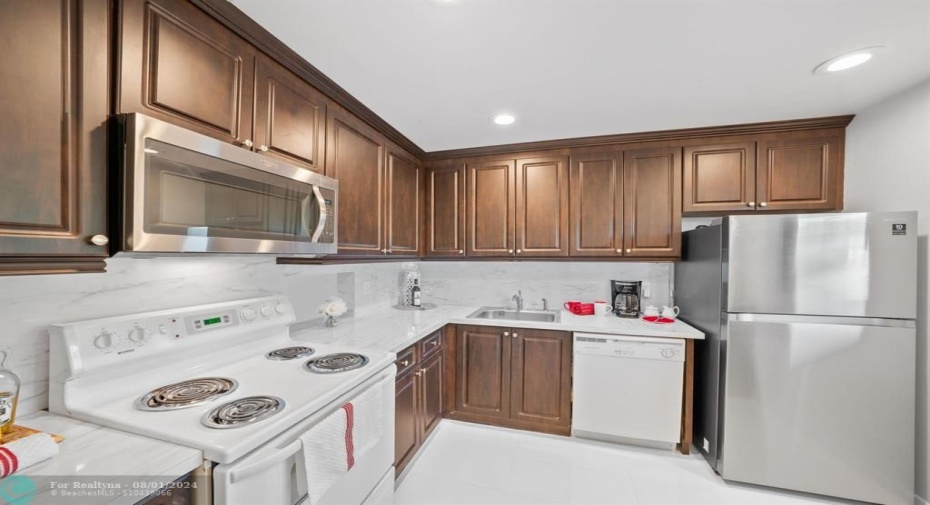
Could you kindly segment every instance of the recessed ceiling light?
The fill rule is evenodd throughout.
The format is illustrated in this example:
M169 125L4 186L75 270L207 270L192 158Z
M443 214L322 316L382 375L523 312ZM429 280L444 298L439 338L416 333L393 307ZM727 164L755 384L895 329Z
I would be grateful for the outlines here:
M835 57L820 64L814 70L814 74L820 74L831 73L849 69L862 64L870 60L874 55L882 50L883 46L876 46L861 49Z
M507 114L500 114L493 118L494 123L500 125L507 125L511 124L515 122L515 117L511 115Z

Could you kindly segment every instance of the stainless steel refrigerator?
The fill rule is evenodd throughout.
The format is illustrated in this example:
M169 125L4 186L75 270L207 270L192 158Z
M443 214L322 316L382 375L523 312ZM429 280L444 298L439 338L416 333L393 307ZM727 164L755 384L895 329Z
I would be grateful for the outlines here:
M723 479L885 504L912 504L914 500L915 402L917 259L917 212L730 216L715 225L683 233L682 261L675 266L674 299L681 309L681 318L707 333L696 349L694 442Z

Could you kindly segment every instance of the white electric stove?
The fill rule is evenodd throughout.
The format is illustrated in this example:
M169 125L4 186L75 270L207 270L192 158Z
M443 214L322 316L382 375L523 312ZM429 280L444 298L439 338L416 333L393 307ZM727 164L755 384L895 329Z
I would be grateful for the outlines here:
M50 326L50 411L110 427L199 449L212 464L214 502L218 504L260 503L290 505L306 500L307 488L300 435L360 395L374 388L380 390L382 436L363 458L326 490L319 503L390 503L393 488L394 354L378 350L345 348L290 340L288 327L296 318L286 297L266 297Z

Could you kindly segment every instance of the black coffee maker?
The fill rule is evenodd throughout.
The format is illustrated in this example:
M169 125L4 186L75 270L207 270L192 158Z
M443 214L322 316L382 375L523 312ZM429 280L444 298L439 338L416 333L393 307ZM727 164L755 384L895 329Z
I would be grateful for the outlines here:
M639 317L642 287L642 281L621 281L611 280L611 286L613 311L616 316L634 318Z

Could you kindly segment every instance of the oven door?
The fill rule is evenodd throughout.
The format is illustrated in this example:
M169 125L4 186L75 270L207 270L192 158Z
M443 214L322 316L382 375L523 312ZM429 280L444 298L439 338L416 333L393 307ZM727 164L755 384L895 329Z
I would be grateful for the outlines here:
M315 173L140 114L130 114L120 117L124 138L124 160L119 181L122 213L121 250L128 252L159 253L259 253L320 255L336 252L336 205L338 182Z
M213 468L214 503L228 505L292 505L307 501L306 475L303 466L302 444L299 437L313 426L364 392L374 388L381 392L384 417L382 435L372 448L356 461L354 466L331 485L314 505L333 505L356 504L386 505L391 503L393 495L394 423L394 399L395 367L391 365L332 403L328 407L305 419L264 446L229 464L220 464ZM392 484L388 487L384 486L385 481Z

